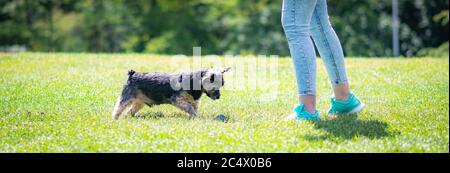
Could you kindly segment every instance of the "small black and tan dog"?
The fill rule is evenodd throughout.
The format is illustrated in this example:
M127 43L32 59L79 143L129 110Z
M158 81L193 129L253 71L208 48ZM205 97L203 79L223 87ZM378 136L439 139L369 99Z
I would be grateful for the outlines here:
M164 104L171 104L188 113L190 118L196 117L200 97L204 93L213 100L220 99L220 88L224 85L223 74L232 68L228 67L226 68L213 68L186 73L171 74L154 72L150 73L142 73L131 70L128 73L128 79L116 104L112 116L116 120L123 114L129 110L132 116L136 116L139 110L143 108L145 105L150 106Z

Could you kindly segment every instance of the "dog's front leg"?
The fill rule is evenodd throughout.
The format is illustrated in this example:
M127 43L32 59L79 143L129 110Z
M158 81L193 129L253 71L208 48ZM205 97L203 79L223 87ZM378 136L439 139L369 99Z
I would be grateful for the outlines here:
M177 107L186 112L189 114L189 119L193 118L197 116L196 104L191 104L195 102L191 96L184 93L181 94L177 96L172 99L172 104Z
M196 117L197 113L193 106L187 102L183 101L177 101L179 102L175 102L174 105L184 111L188 113L189 115L189 119L194 118Z

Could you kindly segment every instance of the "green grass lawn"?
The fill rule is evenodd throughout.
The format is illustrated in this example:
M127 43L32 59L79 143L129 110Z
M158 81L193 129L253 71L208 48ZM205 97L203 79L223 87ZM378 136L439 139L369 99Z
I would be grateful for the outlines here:
M278 89L268 90L224 90L220 100L213 101L205 96L201 99L198 118L189 121L185 113L169 105L145 108L141 112L144 117L136 118L126 116L117 121L110 117L115 102L127 77L127 70L176 72L179 64L171 64L168 56L130 54L61 54L29 53L9 54L2 53L0 57L0 152L449 152L449 58L412 58L388 59L346 58L347 69L352 89L367 105L365 110L356 117L351 116L335 119L328 118L325 114L328 108L331 89L321 60L318 58L318 106L322 120L316 123L295 121L283 122L284 117L290 113L297 99L295 80L290 58L279 58ZM217 113L224 113L231 119L226 123L214 120ZM228 81L225 75L226 86L237 81ZM235 62L244 61L244 58L237 58Z

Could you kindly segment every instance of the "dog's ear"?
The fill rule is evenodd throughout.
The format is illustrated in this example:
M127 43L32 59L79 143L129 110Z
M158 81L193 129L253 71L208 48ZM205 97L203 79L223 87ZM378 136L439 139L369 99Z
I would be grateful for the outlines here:
M231 71L231 67L224 67L226 68L221 68L221 72L224 73L229 71L230 69Z

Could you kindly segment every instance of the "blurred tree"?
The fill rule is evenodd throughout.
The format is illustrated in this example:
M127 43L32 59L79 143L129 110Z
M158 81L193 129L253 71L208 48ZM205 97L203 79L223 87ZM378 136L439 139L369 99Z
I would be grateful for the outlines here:
M391 8L390 4L391 0L364 1L358 0L346 0L344 4L343 2L338 0L329 0L329 10L331 23L333 24L335 29L341 40L344 51L347 56L376 56L391 55L392 51L391 32L392 25L390 13Z
M121 46L127 38L137 26L135 21L136 19L128 8L124 5L126 1L124 0L84 0L79 5L79 9L82 16L81 19L82 24L75 27L74 36L80 36L82 40L85 40L87 44L84 45L84 50L96 52L117 52L125 50Z
M163 54L191 54L193 46L202 46L202 54L261 54L266 55L273 54L288 56L289 52L286 40L281 25L281 8L282 0L229 0L225 1L209 0L192 0L188 1L180 0L136 0L130 1L120 0L0 0L0 46L21 45L28 47L31 51L49 51L114 52L143 52ZM345 54L349 56L388 56L392 54L391 30L392 26L391 15L391 0L328 0L330 17L336 31L341 39ZM448 43L448 0L399 0L401 24L400 28L401 54L407 56L421 55L438 46L443 51Z
M440 14L444 16L444 21L446 13L448 17L448 13L449 1L447 0L413 0L415 1L402 0L400 5L401 9L400 16L403 26L401 32L402 33L401 42L402 42L401 47L403 54L407 56L412 56L416 54L420 49L432 47L437 47L444 43L448 41L449 37L449 26L447 21L447 23L432 19L436 16Z
M75 0L61 0L57 1L53 0L19 0L9 1L1 0L0 3L0 45L13 45L11 44L23 45L32 50L42 51L61 50L61 48L56 45L54 35L58 32L54 28L54 22L53 15L55 11L64 12L72 10Z

